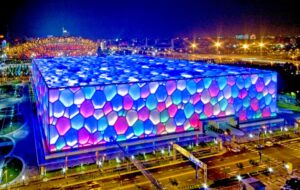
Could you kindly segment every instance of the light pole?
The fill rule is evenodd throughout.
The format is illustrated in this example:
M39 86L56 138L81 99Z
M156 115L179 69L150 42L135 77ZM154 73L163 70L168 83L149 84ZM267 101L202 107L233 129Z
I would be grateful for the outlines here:
M249 45L245 43L245 44L242 45L242 48L244 49L244 53L245 55L248 49L249 49Z
M191 45L192 51L192 53L194 53L196 48L197 48L197 45L194 41Z
M260 52L260 56L262 56L262 50L265 46L266 45L262 42L259 43Z
M241 184L242 178L239 174L237 177L237 179L239 182L239 186L241 189Z
M23 186L25 183L25 175L22 175Z
M273 173L274 171L272 167L269 167L268 170L270 173Z
M8 172L7 167L4 172L5 173L6 181L6 189L8 186L8 176L7 178L8 174L7 175Z
M222 43L218 41L216 42L215 42L214 46L215 46L217 54L220 54L219 48L220 48L222 44L220 44Z

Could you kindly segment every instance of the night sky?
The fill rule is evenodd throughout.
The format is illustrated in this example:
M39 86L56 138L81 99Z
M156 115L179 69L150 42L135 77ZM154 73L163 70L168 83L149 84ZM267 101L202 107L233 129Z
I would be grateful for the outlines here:
M278 34L295 34L300 32L300 9L295 0L211 0L207 1L199 0L114 0L105 1L99 0L42 0L38 1L34 0L10 0L5 2L6 5L2 2L0 14L0 34L6 34L8 30L10 36L29 37L36 36L61 35L63 25L69 31L71 35L86 37L94 39L101 38L130 38L134 37L167 38L179 36L194 36L198 35L202 36L231 35L239 33Z

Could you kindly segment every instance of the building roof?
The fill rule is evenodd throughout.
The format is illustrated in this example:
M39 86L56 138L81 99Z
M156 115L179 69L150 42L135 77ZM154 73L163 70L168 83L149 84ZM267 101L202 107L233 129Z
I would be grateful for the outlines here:
M117 56L113 56L97 57L93 56L85 57L62 57L46 59L36 59L32 62L36 64L48 87L50 88L67 87L80 86L99 85L118 84L136 82L144 82L187 79L194 78L213 77L248 74L270 73L271 71L262 70L250 68L235 67L231 66L214 64L208 64L203 61L198 62L184 60L134 55Z
M249 178L248 178L241 180L244 182L242 183L248 184L254 188L255 190L264 189L266 187L262 182L257 179L253 177Z

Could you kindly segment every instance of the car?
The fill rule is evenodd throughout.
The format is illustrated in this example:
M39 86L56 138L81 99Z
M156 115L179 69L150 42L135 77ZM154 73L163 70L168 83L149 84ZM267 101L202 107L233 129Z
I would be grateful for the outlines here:
M269 141L268 140L265 144L265 146L270 147L272 147L274 145L273 142Z
M281 141L275 141L274 144L281 145Z
M239 148L235 147L236 148L231 148L230 151L235 152L240 152L241 150Z
M256 144L255 147L257 149L263 149L264 147L264 145L260 144Z

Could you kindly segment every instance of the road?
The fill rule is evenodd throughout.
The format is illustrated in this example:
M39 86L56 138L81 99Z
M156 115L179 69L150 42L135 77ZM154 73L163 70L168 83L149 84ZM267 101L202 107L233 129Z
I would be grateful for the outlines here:
M270 158L269 162L260 163L256 168L249 163L249 159L259 161L259 156L258 151L253 148L253 144L247 144L248 149L240 153L232 153L228 152L220 156L202 159L208 166L208 178L210 184L214 180L265 169L269 167L274 168L274 172L271 176L259 175L256 177L262 181L269 187L275 189L279 189L288 177L287 171L283 168L282 161L293 163L293 168L300 168L300 140L287 142L280 145L266 148L262 150L263 160ZM31 183L25 186L20 186L19 189L48 189L52 188L77 189L91 189L95 188L108 189L151 189L151 185L147 179L138 171L130 171L132 172L120 173L116 173L106 176L101 174L99 175L93 174L64 178L43 182ZM194 166L190 161L179 160L169 164L163 165L159 167L155 167L149 170L153 176L161 182L163 186L169 189L186 189L193 187L201 186L203 179L196 180ZM243 169L237 168L237 163L243 163ZM176 181L179 184L176 186L171 183L172 179Z

